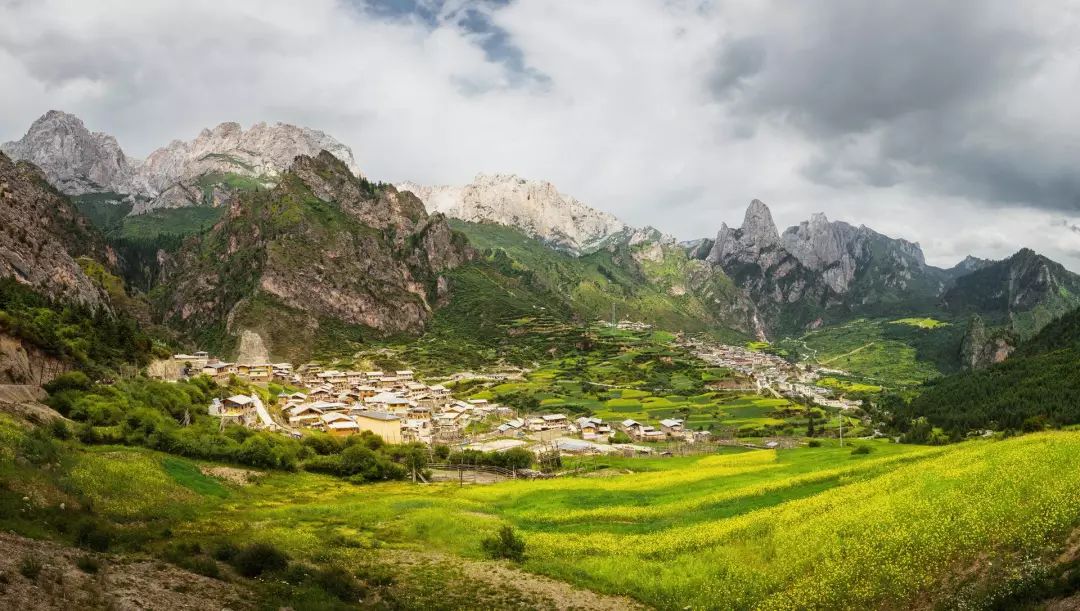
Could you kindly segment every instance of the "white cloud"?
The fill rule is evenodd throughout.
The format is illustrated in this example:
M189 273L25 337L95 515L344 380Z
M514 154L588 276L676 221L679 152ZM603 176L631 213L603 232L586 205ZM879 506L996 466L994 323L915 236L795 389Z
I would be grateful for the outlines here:
M757 196L770 204L780 225L793 224L815 211L922 243L930 261L949 265L967 254L1000 257L1028 245L1080 270L1077 214L985 203L978 192L935 191L936 168L888 157L882 130L816 137L796 125L794 111L753 112L747 106L768 71L798 55L795 43L779 49L778 36L798 36L803 12L784 10L784 3L601 0L593 3L520 0L501 6L458 1L441 5L435 24L421 18L382 18L346 1L110 1L44 0L0 4L0 86L8 95L0 96L0 138L16 138L44 111L54 107L80 115L91 129L112 132L129 153L139 157L174 138L188 138L221 121L286 121L322 129L351 146L362 169L376 179L460 184L480 172L511 172L552 181L568 193L637 224L650 224L685 238L714 234L721 221L738 224L747 201ZM1045 12L1031 18L1054 45L1020 88L995 92L983 115L1001 120L988 134L992 144L1039 156L1039 141L1047 142L1063 166L1077 167L1080 120L1071 107L1077 88L1076 63L1064 42L1074 33L1075 15L1049 22ZM492 35L460 26L460 16L470 7L486 17L520 53L523 64L538 78L524 77L481 47ZM729 47L732 64L721 80L729 90L717 96L717 63ZM896 181L867 184L866 175L884 171L901 162ZM807 166L832 162L817 179L807 177ZM993 117L1007 107L1011 116Z

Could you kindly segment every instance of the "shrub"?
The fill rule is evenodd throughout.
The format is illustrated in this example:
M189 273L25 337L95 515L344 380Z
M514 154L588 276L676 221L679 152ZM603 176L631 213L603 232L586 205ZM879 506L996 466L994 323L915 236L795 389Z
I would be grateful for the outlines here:
M197 574L217 579L220 578L220 567L214 559L205 556L199 555L187 559L180 563L180 566Z
M39 576L44 567L41 559L36 556L30 555L24 557L20 563L19 567L19 571L26 579L34 580Z
M818 440L814 439L808 442L808 447L816 448L817 447L821 447L822 443Z
M632 440L626 432L622 431L616 431L610 438L610 442L614 444L628 444L632 442Z
M256 577L267 572L280 571L286 569L288 565L288 558L284 553L272 545L265 543L254 543L238 551L232 559L232 564L240 574L246 577Z
M239 551L237 547L230 542L224 542L217 546L212 553L213 557L220 561L231 563L238 553Z
M351 574L341 567L334 566L317 570L313 576L312 581L325 591L344 602L357 601L365 594L365 587Z
M112 538L111 533L92 520L81 522L76 532L75 542L78 546L98 552L104 552L108 550L111 544Z
M50 394L54 394L66 390L76 390L85 391L91 389L92 383L86 374L80 371L72 371L60 375L42 386Z
M72 430L65 419L59 418L55 418L49 422L49 432L54 438L62 440L67 440L71 438L73 434Z
M495 536L486 538L481 541L482 549L493 559L508 559L517 562L522 562L525 557L525 541L516 534L511 526L503 525Z
M87 555L83 555L76 559L75 563L78 568L85 573L91 574L99 572L100 567L100 562L94 557Z
M851 453L853 455L865 455L871 453L871 449L869 446L861 445L853 449Z
M39 428L35 428L22 438L20 445L20 455L33 465L42 465L57 462L61 450L55 440L45 431Z

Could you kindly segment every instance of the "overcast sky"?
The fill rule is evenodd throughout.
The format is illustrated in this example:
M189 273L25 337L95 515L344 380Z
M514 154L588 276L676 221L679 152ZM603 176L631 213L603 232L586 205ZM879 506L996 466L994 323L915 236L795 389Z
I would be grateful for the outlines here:
M16 139L48 108L75 112L92 130L113 133L128 154L139 157L175 138L191 139L201 128L223 122L283 121L319 128L351 146L364 174L379 180L462 184L479 172L507 172L554 182L561 190L636 225L650 224L684 239L714 234L722 221L738 226L749 199L765 200L781 228L817 212L921 243L931 264L952 265L966 254L1001 258L1026 245L1080 271L1080 9L1070 0L1023 3L1007 0L747 0L742 2L605 0L430 1L426 0L250 0L118 1L0 0L0 140Z

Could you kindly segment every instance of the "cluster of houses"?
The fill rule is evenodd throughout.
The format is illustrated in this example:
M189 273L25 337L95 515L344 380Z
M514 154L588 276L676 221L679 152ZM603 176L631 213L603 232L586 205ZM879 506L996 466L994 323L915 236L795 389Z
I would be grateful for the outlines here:
M295 369L288 363L232 363L215 359L205 352L174 355L173 360L186 376L207 375L226 385L233 377L261 385L273 381L304 390L277 397L277 405L267 406L258 394L232 396L222 400L215 399L208 409L209 413L228 423L299 436L305 431L320 431L336 436L346 436L368 431L391 443L464 443L471 424L485 423L483 434L469 436L474 442L483 443L484 439L510 441L520 445L527 441L549 443L567 453L603 451L615 431L623 431L635 441L702 441L708 433L685 431L682 420L668 419L660 422L659 428L629 420L612 424L595 417L584 416L574 419L559 413L519 415L510 408L482 399L463 400L455 398L445 385L420 382L411 370L383 371L342 371L306 364Z
M652 442L674 440L692 442L708 441L712 434L708 431L695 431L687 429L683 420L670 418L659 421L659 428L641 423L631 419L623 420L619 425L620 429L633 439L639 441Z
M812 367L808 365L797 366L778 356L737 346L717 344L697 339L688 339L683 342L695 355L711 364L728 368L752 380L753 387L745 389L757 392L771 392L808 400L818 405L842 409L848 409L860 406L859 402L841 397L832 397L833 391L814 384L824 373L844 374L844 371Z
M192 354L176 354L172 358L179 376L188 377L202 374L210 377L220 384L227 384L232 377L255 383L266 383L273 381L288 383L295 381L291 363L265 363L261 362L241 363L226 362L212 357L205 351L199 351Z
M452 442L461 438L466 427L471 423L513 415L510 409L485 400L458 401L442 384L429 385L419 382L410 369L391 372L371 371L366 372L326 370L316 366L303 366L295 373L289 368L289 377L283 381L306 390L279 397L280 416L271 427L260 417L253 402L244 401L244 397L232 397L223 403L227 417L236 417L239 423L258 428L279 428L298 436L305 430L315 430L338 436L345 436L367 431L376 434L389 443L421 442L425 443Z

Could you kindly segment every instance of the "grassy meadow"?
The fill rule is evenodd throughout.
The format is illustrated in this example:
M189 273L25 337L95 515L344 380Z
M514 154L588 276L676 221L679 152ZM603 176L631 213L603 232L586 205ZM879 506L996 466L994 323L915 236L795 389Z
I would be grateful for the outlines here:
M821 366L846 371L853 380L871 386L891 388L912 387L957 369L959 348L964 326L930 318L904 318L900 319L861 319L808 332L800 338L780 340L778 347L798 356L798 360L815 363Z
M1080 523L1080 472L1075 468L1080 432L1055 432L934 447L865 441L788 450L727 449L705 456L658 458L599 458L590 476L482 485L387 483L360 485L309 472L269 472L245 481L227 476L225 467L137 448L51 442L0 419L0 529L92 547L106 531L112 553L146 553L226 579L234 579L212 550L264 541L282 550L297 567L345 567L379 593L372 600L387 608L551 608L551 600L516 589L512 584L540 575L606 595L621 595L659 609L907 608L933 606L976 608L1042 598L1076 560L1075 533ZM258 582L259 605L313 609L344 608L317 590L266 579ZM527 545L521 566L487 560L480 542L505 524L513 527ZM492 571L508 571L505 584L491 583Z
M606 593L628 595L656 608L861 608L908 605L928 595L957 604L986 602L1003 585L1014 591L1053 570L1054 561L1080 517L1080 473L1069 467L1080 446L1080 433L1052 433L1004 441L980 441L937 449L875 442L864 456L836 446L780 451L744 451L692 458L610 460L612 476L467 487L388 484L360 489L312 475L272 476L177 531L183 536L208 541L220 536L265 539L306 558L333 557L367 563L382 550L438 551L453 556L481 560L480 538L504 523L513 525L527 540L525 569Z

